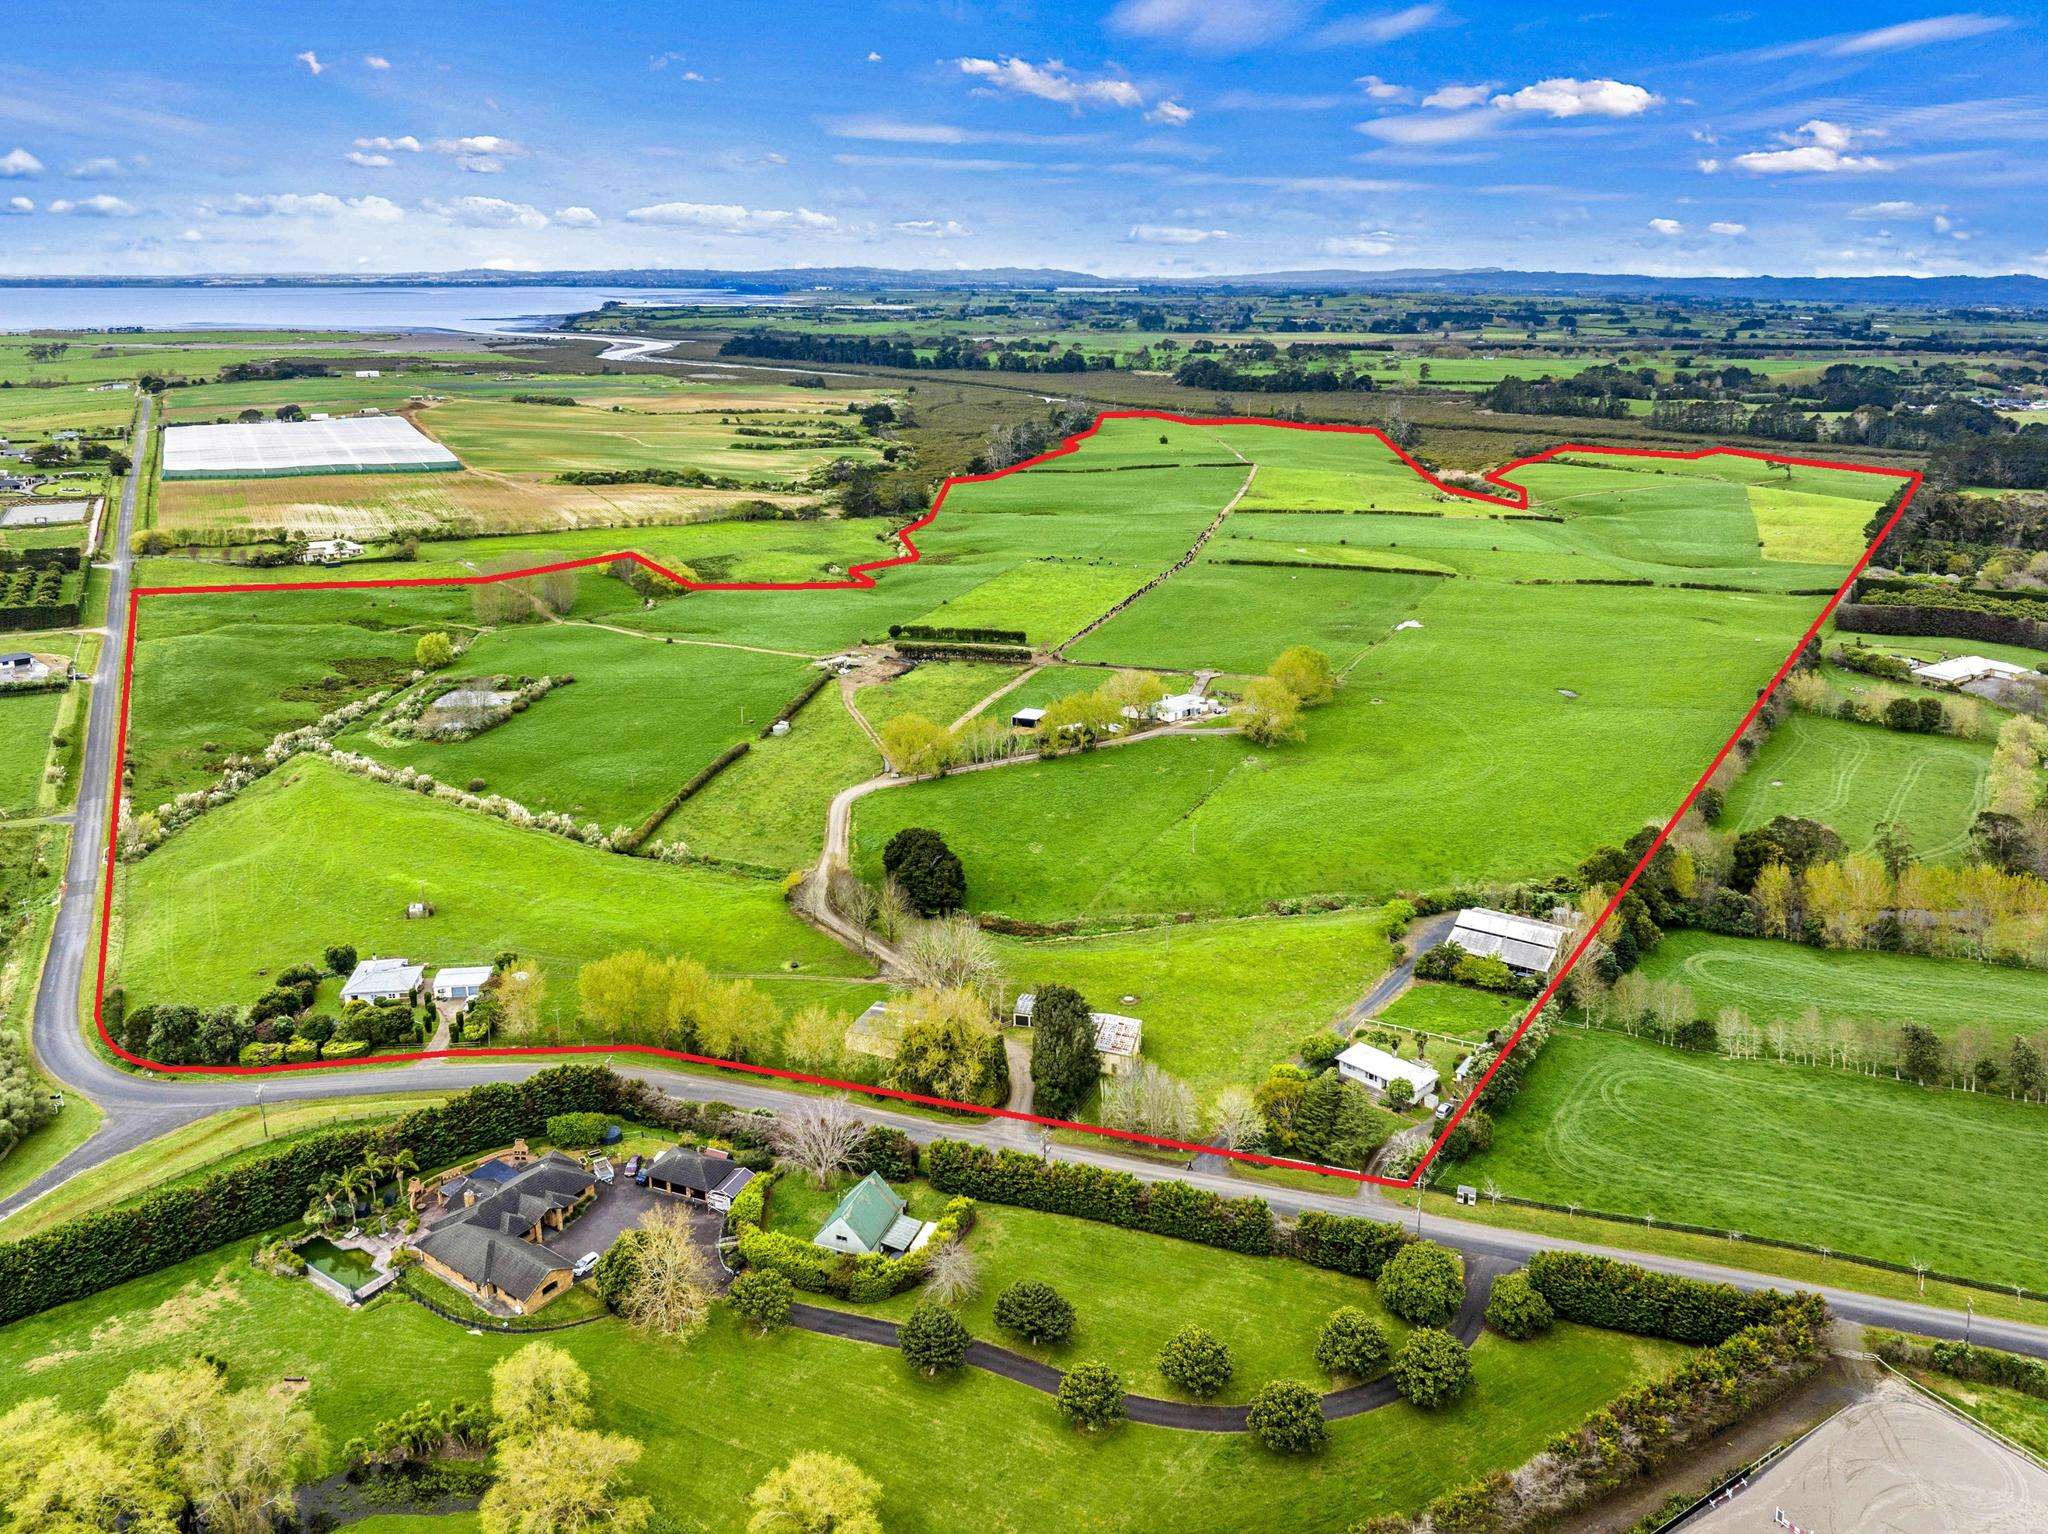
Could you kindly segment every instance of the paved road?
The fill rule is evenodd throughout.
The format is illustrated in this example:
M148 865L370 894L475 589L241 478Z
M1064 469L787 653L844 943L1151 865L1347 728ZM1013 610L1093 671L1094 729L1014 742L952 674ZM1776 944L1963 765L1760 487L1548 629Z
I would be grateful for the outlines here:
M132 568L129 546L147 436L139 436L112 547L107 633L96 671L70 860L49 956L36 998L32 1041L45 1071L98 1104L106 1118L97 1134L0 1205L0 1217L11 1213L81 1172L211 1114L253 1104L259 1088L269 1103L412 1091L453 1091L490 1081L519 1080L555 1062L545 1057L425 1062L382 1070L284 1073L255 1082L243 1077L165 1076L120 1070L87 1045L78 1025L80 986L85 983L114 763L115 718ZM1219 1170L1162 1167L1091 1145L1049 1145L1045 1153L1061 1160L1116 1167L1145 1180L1179 1179L1233 1196L1258 1191L1284 1217L1312 1209L1406 1223L1415 1216L1372 1190L1326 1194L1255 1186ZM1772 1281L1741 1270L1438 1218L1424 1233L1462 1251L1469 1265L1518 1265L1539 1249L1570 1249L1619 1257L1659 1271L1757 1289ZM1980 1343L2048 1359L2048 1326L1964 1317L1937 1307L1831 1289L1820 1290L1844 1319L1944 1338L1970 1336ZM648 1080L673 1096L772 1109L788 1106L788 1094L738 1074L699 1075L637 1064L630 1051L609 1058L622 1073ZM971 1121L943 1125L859 1101L862 1117L902 1129L920 1142L946 1136L995 1146L1014 1145L1015 1130L1007 1122ZM144 400L140 432L148 431L153 404Z

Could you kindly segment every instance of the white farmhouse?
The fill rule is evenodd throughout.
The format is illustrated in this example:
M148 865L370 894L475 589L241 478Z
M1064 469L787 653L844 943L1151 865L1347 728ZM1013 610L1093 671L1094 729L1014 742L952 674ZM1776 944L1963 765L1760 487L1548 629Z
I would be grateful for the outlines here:
M1352 1043L1336 1056L1335 1063L1341 1077L1365 1086L1374 1092L1385 1094L1394 1081L1406 1081L1412 1089L1414 1101L1425 1107L1435 1107L1439 1082L1438 1070L1424 1062L1405 1060L1369 1044Z
M1461 909L1447 941L1455 943L1468 953L1499 958L1519 974L1547 974L1555 963L1570 931L1556 924L1484 908Z
M1155 716L1165 723L1182 723L1192 719L1207 717L1222 711L1218 701L1194 692L1187 692L1165 696L1155 707Z
M338 537L309 541L301 558L304 564L330 564L359 557L365 552L364 546L347 538Z
M1912 667L1912 674L1919 680L1937 685L1960 686L1989 678L2009 681L2030 675L2028 668L2008 662L1972 655Z
M372 958L359 961L341 991L343 1003L359 1001L369 1003L409 1000L419 992L425 966L413 964L402 958Z

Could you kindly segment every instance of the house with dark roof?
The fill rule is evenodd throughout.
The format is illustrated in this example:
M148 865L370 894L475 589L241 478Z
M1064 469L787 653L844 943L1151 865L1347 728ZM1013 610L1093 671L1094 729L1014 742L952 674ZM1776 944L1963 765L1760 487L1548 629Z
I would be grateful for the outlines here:
M501 1180L479 1168L459 1184L460 1206L414 1243L424 1268L487 1304L524 1314L536 1309L572 1285L571 1263L544 1244L597 1194L596 1176L571 1158L551 1151ZM484 1164L497 1170L504 1162Z
M654 1158L646 1170L647 1186L654 1191L693 1199L717 1210L729 1209L734 1196L752 1180L755 1174L723 1155L693 1152L672 1146Z
M931 1225L908 1214L906 1203L878 1173L870 1173L847 1192L813 1240L813 1244L861 1256L877 1252L894 1257L916 1249L930 1237Z

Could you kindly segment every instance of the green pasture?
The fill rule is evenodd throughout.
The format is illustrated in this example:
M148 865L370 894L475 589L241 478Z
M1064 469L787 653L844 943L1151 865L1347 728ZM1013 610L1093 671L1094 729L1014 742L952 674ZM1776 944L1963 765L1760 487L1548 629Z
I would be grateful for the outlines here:
M1365 1025L1405 1031L1420 1030L1478 1043L1485 1041L1490 1033L1513 1031L1531 1004L1526 1000L1442 982L1416 980Z
M1721 824L1739 833L1782 814L1817 819L1838 831L1852 850L1869 850L1877 826L1888 821L1900 824L1918 857L1928 861L1963 859L1970 851L1970 825L1988 800L1987 778L1992 752L1989 742L1892 731L1879 726L1796 712L1786 715L1728 792Z
M1727 1006L1741 1007L1753 1022L1794 1019L1811 1006L1826 1019L1849 1018L1921 1024L1947 1036L1976 1024L2000 1034L2039 1032L2048 1022L2048 977L2037 971L1955 959L1864 951L1833 951L1777 940L1735 938L1694 931L1674 931L1643 959L1642 972L1653 979L1681 981L1692 990L1701 1016L1711 1017Z
M61 690L25 692L10 696L8 690L0 687L0 813L18 813L32 809L37 803L51 749L51 740L65 695Z
M2048 1256L2034 1235L2048 1216L2048 1196L2039 1176L2044 1109L1995 1096L1937 1090L1829 1069L1690 1054L1615 1033L1564 1031L1549 1041L1510 1113L1498 1123L1494 1149L1460 1165L1458 1180L1476 1183L1492 1178L1506 1194L1624 1215L1786 1239L1991 1282L2048 1290Z
M549 981L547 1009L558 1020L574 1016L576 969L585 962L632 946L692 957L724 974L857 976L865 971L852 956L790 915L775 884L598 851L350 775L314 758L299 758L181 831L140 862L123 866L119 881L117 970L132 1005L151 1000L211 1005L249 1002L276 970L317 957L329 944L350 943L363 953L401 954L428 964L484 963L508 949L540 964ZM407 905L425 899L436 911L427 921L406 919Z
M1143 1057L1190 1084L1205 1102L1226 1085L1248 1083L1293 1054L1303 1038L1329 1027L1394 961L1379 910L1359 909L1307 916L1258 918L1167 925L1089 938L995 939L1010 985L1019 992L1057 983L1073 986L1097 1009L1137 1016L1144 1022Z
M882 1485L883 1526L903 1534L943 1534L969 1522L1021 1534L1054 1534L1080 1526L1106 1534L1141 1534L1166 1522L1188 1534L1235 1534L1251 1518L1281 1519L1287 1528L1336 1534L1363 1515L1412 1507L1490 1470L1511 1468L1633 1383L1669 1371L1684 1355L1674 1345L1564 1325L1528 1344L1484 1337L1473 1350L1474 1388L1454 1406L1427 1413L1401 1403L1333 1425L1330 1451L1309 1461L1278 1458L1238 1434L1193 1433L1128 1425L1094 1436L1076 1435L1044 1395L971 1368L939 1382L923 1381L889 1350L797 1330L751 1338L720 1306L707 1332L689 1343L650 1338L609 1319L550 1336L590 1373L596 1428L630 1435L644 1446L634 1488L652 1497L664 1527L696 1534L741 1534L752 1487L798 1452L825 1450L848 1457ZM87 1412L131 1372L186 1360L199 1346L228 1358L230 1386L265 1388L290 1375L308 1381L302 1399L324 1430L320 1471L339 1469L343 1444L416 1402L486 1401L490 1366L533 1339L472 1334L394 1296L349 1313L304 1281L256 1274L236 1246L0 1330L0 1409L39 1395ZM1116 1250L1125 1233L1070 1225L1060 1233L1078 1252ZM450 1534L465 1520L390 1516L382 1528ZM1281 1279L1253 1277L1218 1284L1264 1298ZM1265 1354L1248 1313L1225 1334ZM945 1497L930 1494L932 1465L949 1466ZM391 1359L406 1359L406 1381L394 1395ZM1058 1497L1021 1496L1018 1489L1057 1484ZM1127 1305L1160 1291L1133 1280ZM802 1402L802 1410L763 1409L771 1401ZM1202 1257L1264 1268L1270 1260Z
M126 427L135 411L135 396L131 390L102 390L83 383L0 389L0 436L16 438L46 437L58 430L73 429L97 434Z

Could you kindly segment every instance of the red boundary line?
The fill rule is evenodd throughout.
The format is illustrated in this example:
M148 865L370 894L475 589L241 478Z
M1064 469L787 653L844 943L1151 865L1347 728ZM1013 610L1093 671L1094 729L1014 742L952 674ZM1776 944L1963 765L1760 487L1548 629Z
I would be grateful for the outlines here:
M114 1055L138 1067L177 1074L252 1075L434 1059L626 1053L650 1055L760 1077L831 1087L875 1097L1070 1130L1158 1147L1398 1188L1414 1188L1451 1134L1663 845L1899 521L1923 481L1919 472L1729 447L1674 450L1568 443L1511 461L1481 476L1507 494L1475 491L1441 481L1378 428L1361 425L1292 422L1258 417L1191 417L1157 410L1104 411L1089 427L1046 452L1001 470L946 478L927 513L897 532L903 553L851 566L844 580L752 583L688 581L637 551L623 551L487 575L131 588L113 786L110 799L94 1016L102 1041ZM1401 1179L954 1100L640 1044L507 1046L398 1053L341 1061L285 1062L267 1066L164 1064L133 1054L112 1041L103 1016L123 767L126 754L138 611L142 596L478 585L605 564L625 557L691 590L867 590L876 584L869 571L918 562L920 554L910 535L932 524L955 485L988 482L1075 452L1110 419L1149 419L1196 427L1260 426L1374 437L1428 484L1450 495L1516 510L1530 510L1529 492L1506 476L1571 453L1695 462L1713 456L1739 457L1767 463L1878 475L1906 482L1899 505L1813 620L1554 976L1527 1010L1490 1067L1470 1088L1409 1177Z

